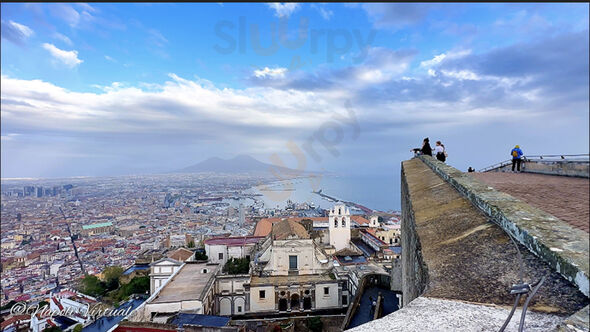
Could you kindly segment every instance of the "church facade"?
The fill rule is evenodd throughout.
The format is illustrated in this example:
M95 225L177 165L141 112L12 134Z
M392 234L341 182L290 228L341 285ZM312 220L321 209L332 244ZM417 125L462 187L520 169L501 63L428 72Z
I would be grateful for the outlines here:
M248 302L245 308L251 313L258 313L309 312L318 310L339 309L348 307L348 293L345 280L338 280L332 272L333 265L329 257L324 253L319 244L314 241L302 225L294 221L285 220L273 225L272 231L262 244L253 262L250 283L245 286Z

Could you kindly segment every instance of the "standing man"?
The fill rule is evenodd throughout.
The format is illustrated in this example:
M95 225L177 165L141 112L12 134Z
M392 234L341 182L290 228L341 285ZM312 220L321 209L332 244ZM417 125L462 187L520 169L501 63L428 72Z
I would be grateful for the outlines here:
M515 170L515 164L517 167L517 171L520 172L521 170L521 158L523 155L523 153L518 144L511 150L512 162L512 172L516 171Z

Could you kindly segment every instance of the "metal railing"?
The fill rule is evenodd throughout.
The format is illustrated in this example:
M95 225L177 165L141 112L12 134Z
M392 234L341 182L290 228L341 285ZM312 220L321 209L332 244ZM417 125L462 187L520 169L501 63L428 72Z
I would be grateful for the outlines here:
M590 161L590 154L565 154L561 155L536 155L522 156L522 162L533 161L558 161L562 160L573 161ZM498 168L512 164L512 159L508 159L500 162L480 169L478 172L486 172Z

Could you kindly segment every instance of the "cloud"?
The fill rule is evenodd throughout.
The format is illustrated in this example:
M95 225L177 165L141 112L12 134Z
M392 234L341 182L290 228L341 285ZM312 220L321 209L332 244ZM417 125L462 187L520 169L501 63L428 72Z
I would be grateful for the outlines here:
M434 6L431 4L403 3L369 3L365 4L362 4L362 9L364 9L376 28L391 28L396 29L419 23L426 17L429 11Z
M405 72L408 68L417 51L408 49L400 50L393 50L381 47L371 47L364 51L365 59L361 64L334 69L326 68L321 68L314 72L295 71L282 73L283 75L273 77L272 81L268 77L256 75L250 79L251 83L262 86L269 86L286 89L290 88L310 91L331 89L337 86L346 87L350 89L357 90L365 85L382 83L400 75Z
M19 134L13 133L9 133L5 135L3 135L0 137L2 142L9 141L13 141L17 136L18 138Z
M76 3L77 6L81 8L82 8L82 10L89 12L95 12L97 11L96 8L95 8L90 5L86 3Z
M52 15L62 20L72 27L78 26L82 17L80 13L71 6L67 4L55 4L49 7ZM88 12L84 12L86 17L92 16Z
M319 13L322 18L326 20L330 20L333 15L334 14L332 10L327 9L325 6L318 4L313 4L312 3L311 8L315 9Z
M284 77L287 70L286 68L272 68L266 67L262 69L254 71L254 76L258 78L280 78Z
M578 32L567 33L557 36L553 36L533 42L525 42L494 49L482 54L471 54L459 57L445 59L436 65L436 69L457 73L462 72L471 72L480 77L512 83L515 92L535 90L545 94L545 97L553 96L570 97L574 94L581 96L587 96L589 66L588 61L589 47L588 30Z
M1 19L1 37L14 43L18 45L23 45L26 40L34 34L33 30L27 26L10 20L6 21Z
M155 29L147 29L148 36L147 39L147 46L150 51L161 58L168 59L169 55L166 49L166 45L168 44L168 41L161 32Z
M149 36L148 38L149 42L158 47L164 47L168 42L168 41L162 34L162 33L155 29L149 29L148 32Z
M50 53L54 58L62 63L68 67L74 68L84 61L78 58L78 53L76 50L68 51L62 50L56 47L52 44L44 43L43 48L50 52Z
M280 17L288 17L300 8L300 4L296 3L267 3L267 6L275 11L275 16Z
M43 149L48 150L46 136L85 142L76 152L101 155L115 153L123 164L133 163L133 159L154 153L154 164L161 165L162 156L186 155L186 150L201 155L214 155L222 151L226 153L260 151L267 153L285 151L285 141L305 142L321 126L333 120L334 114L346 114L345 102L350 101L361 128L361 138L368 147L383 147L383 142L398 142L397 137L414 137L419 133L427 133L432 137L469 131L485 144L496 144L498 129L513 126L514 132L554 130L556 135L569 135L573 141L587 138L589 97L588 88L588 30L576 33L567 33L525 43L520 42L482 52L452 49L418 58L418 50L380 47L369 48L362 63L343 67L321 66L314 70L289 70L279 67L265 67L248 73L245 88L225 88L201 78L188 78L171 74L166 82L131 85L116 82L99 88L96 93L72 91L46 81L21 79L3 75L1 81L2 132L21 134L9 144L25 141L32 135L45 135Z
M308 128L315 121L310 118L327 119L329 115L324 109L333 108L310 92L284 91L268 88L251 88L240 90L216 88L213 84L205 80L191 81L170 73L171 80L162 85L153 84L149 89L114 84L102 94L73 92L41 80L21 80L2 76L2 120L23 130L37 128L60 131L134 133L163 132L180 133L192 133L196 127L201 128L203 133L217 134L220 128L277 128ZM11 99L11 103L4 102Z
M58 32L56 32L52 35L53 37L53 38L57 39L63 42L69 46L72 46L73 44L73 43L70 38Z
M423 61L420 63L420 67L428 69L429 75L434 76L435 71L431 68L441 64L445 60L458 59L466 56L471 54L471 50L461 50L459 51L450 51L446 53L442 53L433 57L432 59Z
M113 58L107 55L105 55L104 58L109 61L112 62L117 62L116 59Z

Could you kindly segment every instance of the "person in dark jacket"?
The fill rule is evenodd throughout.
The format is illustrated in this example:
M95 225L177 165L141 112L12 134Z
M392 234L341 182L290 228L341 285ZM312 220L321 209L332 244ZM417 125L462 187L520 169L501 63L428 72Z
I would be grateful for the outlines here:
M423 142L423 144L421 148L415 148L409 151L415 152L414 153L415 157L416 156L420 154L424 154L427 155L432 156L432 149L429 143L429 138L425 138Z
M432 149L429 143L429 138L425 138L423 142L422 148L421 149L421 153L425 155L432 156Z

